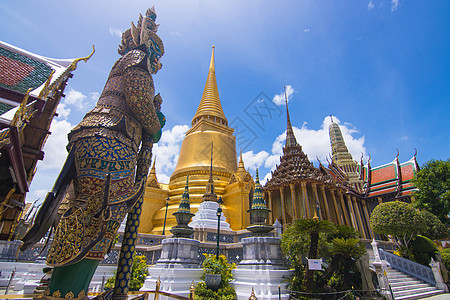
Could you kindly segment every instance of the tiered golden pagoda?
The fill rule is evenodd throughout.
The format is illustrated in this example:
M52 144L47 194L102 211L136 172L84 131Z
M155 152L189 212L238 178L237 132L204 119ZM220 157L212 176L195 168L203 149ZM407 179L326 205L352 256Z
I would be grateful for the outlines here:
M223 212L233 230L245 229L249 224L249 217L246 212L250 207L250 201L249 196L254 189L254 182L251 176L245 169L241 156L238 168L236 149L236 144L233 128L228 127L228 121L223 111L219 96L215 74L214 45L213 47L209 70L203 94L197 110L192 120L191 127L188 131L182 143L176 167L171 177L168 185L160 184L155 184L156 174L148 179L151 186L147 186L144 197L143 214L141 218L140 233L160 234L163 230L165 214L165 198L170 197L166 225L166 231L177 224L175 219L172 215L178 208L184 189L187 175L189 178L189 191L192 213L197 211L208 183L211 161L211 144L213 144L214 157L212 163L212 174L214 178L214 189L217 198L222 197L223 203Z
M345 144L339 125L333 121L332 116L331 117L331 123L329 127L329 132L330 140L332 151L332 161L329 167L332 168L339 168L341 172L343 172L347 178L348 182L354 189L360 193L363 191L364 181L360 179L360 175L358 172L358 166L356 161L354 161Z

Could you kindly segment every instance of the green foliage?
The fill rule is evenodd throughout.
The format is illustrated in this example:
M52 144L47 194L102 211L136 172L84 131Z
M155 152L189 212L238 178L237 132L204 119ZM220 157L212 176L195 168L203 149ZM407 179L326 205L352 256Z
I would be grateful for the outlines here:
M347 239L354 238L358 239L361 238L361 233L356 230L352 227L351 227L344 225L335 225L335 227L336 231L332 233L328 236L328 240L330 241L336 238L340 238Z
M196 287L195 292L195 299L217 299L230 300L237 299L235 291L233 287L228 283L233 280L232 271L235 267L235 264L230 264L224 255L220 255L217 260L216 255L210 254L204 254L205 258L202 264L204 270L204 274L221 274L221 282L218 290L216 291L207 288L206 283L203 281L199 283ZM204 281L205 277L203 274L202 278Z
M329 265L325 272L317 271L310 271L309 276L314 283L308 291L313 292L322 292L341 291L352 286L359 287L361 283L361 278L356 266L356 260L360 258L366 251L364 245L359 243L360 233L351 227L335 225L327 221L309 220L297 220L293 225L286 229L282 236L281 247L284 254L288 256L294 271L293 277L290 282L290 289L297 291L306 291L305 283L305 279L307 272L304 258L309 255L310 249L311 233L319 231L323 232L318 235L318 241L317 250L318 256L328 261Z
M334 238L330 246L330 253L332 256L330 265L327 271L332 274L330 279L334 277L334 282L339 284L335 288L342 290L347 290L354 286L359 286L361 283L360 275L356 266L356 261L363 256L366 252L364 245L360 243L358 238Z
M426 266L429 267L429 264L432 257L436 259L435 255L439 252L435 244L428 238L424 236L418 235L411 243L411 251L413 255L414 261L421 264Z
M426 210L434 214L446 225L450 225L450 221L448 215L450 212L450 158L445 161L441 160L431 160L424 164L420 170L415 174L415 178L411 181L419 190L414 193L414 205L418 208Z
M448 249L444 249L441 254L444 264L448 271L449 269L450 271L450 248L446 248Z
M448 236L447 228L446 227L440 220L437 216L428 211L423 210L425 211L420 211L420 214L422 214L426 228L421 234L433 240L444 238Z
M132 275L129 284L129 291L136 291L143 287L145 280L149 273L148 270L148 266L146 262L145 256L134 256L133 260L132 271ZM105 284L105 289L114 288L116 275L116 271L113 277L108 278Z
M234 263L230 264L224 255L219 255L219 259L216 258L216 255L210 254L204 254L205 258L202 264L203 270L204 268L205 273L210 274L221 274L221 286L222 286L230 282L233 278L232 274L232 270L236 267ZM204 276L201 278L204 279Z
M393 201L380 204L374 209L370 217L370 225L375 232L380 234L391 235L393 236L399 248L403 249L407 252L409 251L408 245L411 240L418 234L425 231L426 229L425 221L423 215L410 204L399 201Z
M196 287L194 299L197 300L215 299L224 300L233 300L237 299L237 297L235 291L229 284L224 286L225 287L220 288L216 291L207 288L205 282L199 282Z
M145 279L148 275L149 274L148 270L148 266L146 263L146 259L144 255L140 256L136 256L133 258L132 275L129 286L130 291L136 291L140 289L143 285L145 281Z

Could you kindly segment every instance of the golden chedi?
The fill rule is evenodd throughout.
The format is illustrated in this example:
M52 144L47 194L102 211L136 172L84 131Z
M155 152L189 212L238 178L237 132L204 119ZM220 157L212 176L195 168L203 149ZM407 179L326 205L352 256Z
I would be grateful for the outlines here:
M197 110L192 120L191 127L187 132L181 146L177 164L168 185L158 183L154 167L149 175L148 184L144 197L143 213L139 230L141 233L162 234L166 209L166 197L170 198L165 229L165 233L168 234L168 230L177 224L172 214L177 211L184 189L187 176L189 176L189 190L191 206L191 210L194 214L198 209L207 186L209 177L211 160L211 142L213 146L212 172L214 180L214 190L217 198L222 197L223 203L223 212L233 230L245 229L249 224L249 217L246 212L250 207L250 199L249 195L253 193L254 187L254 182L250 174L245 170L241 155L238 167L235 136L233 136L234 129L228 126L228 121L223 111L219 96L215 73L214 50L213 46L209 70L203 94Z

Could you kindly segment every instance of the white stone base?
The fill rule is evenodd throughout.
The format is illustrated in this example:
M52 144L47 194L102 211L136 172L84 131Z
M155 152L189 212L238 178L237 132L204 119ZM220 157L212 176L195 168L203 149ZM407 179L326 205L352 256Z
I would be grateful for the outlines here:
M258 300L275 299L279 299L278 290L278 286L281 285L281 299L289 299L289 295L286 289L287 285L286 279L292 276L293 271L289 270L275 270L261 269L257 270L251 269L235 269L233 272L234 281L230 283L236 290L238 300L248 300L251 294L252 288L254 288L254 293Z
M217 230L218 224L218 218L216 214L219 207L219 203L212 201L203 201L200 205L198 210L193 217L191 222L189 224L190 227L195 229L199 228L204 229L213 229ZM220 231L231 231L230 224L227 223L224 215L222 213L220 221Z
M139 291L146 291L155 290L156 286L156 281L160 278L161 282L160 291L162 291L174 294L181 296L188 297L190 287L193 281L195 286L201 281L201 277L203 274L203 269L200 268L196 269L172 268L167 268L156 267L152 268L149 268L149 275L146 279L144 285ZM174 298L167 297L160 295L158 299L168 300Z

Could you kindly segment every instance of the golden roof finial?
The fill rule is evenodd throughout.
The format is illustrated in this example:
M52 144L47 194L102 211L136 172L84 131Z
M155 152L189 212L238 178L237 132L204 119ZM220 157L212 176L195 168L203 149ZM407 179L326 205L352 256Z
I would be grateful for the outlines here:
M212 51L210 65L206 83L200 103L195 115L192 121L192 126L203 118L207 118L211 121L216 122L223 125L228 126L228 122L224 114L221 104L218 91L215 73L215 66L214 51L215 47L212 45Z

